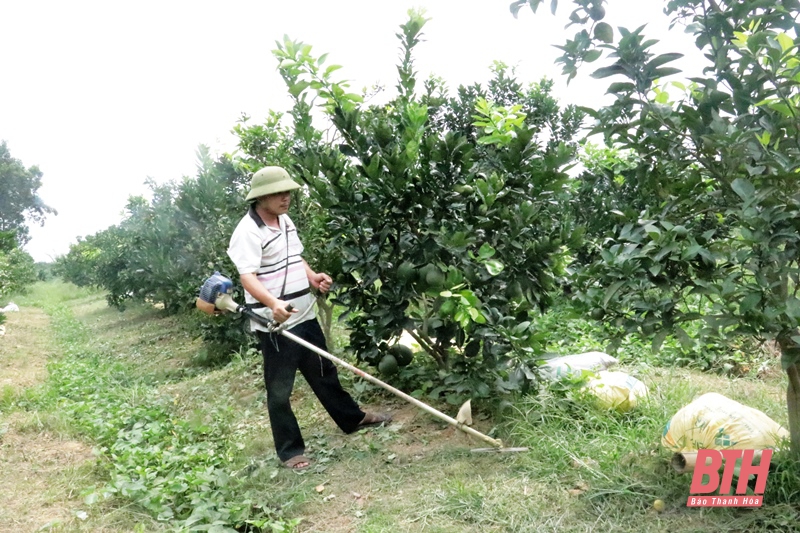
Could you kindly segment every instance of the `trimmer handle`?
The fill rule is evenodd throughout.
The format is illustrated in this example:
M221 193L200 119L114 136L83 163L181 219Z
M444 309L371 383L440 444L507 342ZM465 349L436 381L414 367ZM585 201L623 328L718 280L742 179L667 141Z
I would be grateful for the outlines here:
M279 328L281 324L273 319L267 319L256 313L246 306L239 306L237 311L247 316L253 320L270 329L271 331ZM294 306L290 303L284 308L288 312L294 311Z

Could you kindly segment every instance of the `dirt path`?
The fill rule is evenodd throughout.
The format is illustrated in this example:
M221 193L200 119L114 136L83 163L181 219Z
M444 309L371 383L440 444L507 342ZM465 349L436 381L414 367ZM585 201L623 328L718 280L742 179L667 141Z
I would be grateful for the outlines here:
M19 533L66 528L76 521L82 503L79 494L74 494L70 486L82 486L74 481L90 473L92 461L91 449L83 443L72 440L59 433L57 420L42 419L37 412L18 409L9 414L8 409L16 400L24 397L25 391L44 382L47 378L46 363L53 349L48 317L41 309L31 307L7 314L5 335L0 337L0 484L3 496L0 500L0 533Z

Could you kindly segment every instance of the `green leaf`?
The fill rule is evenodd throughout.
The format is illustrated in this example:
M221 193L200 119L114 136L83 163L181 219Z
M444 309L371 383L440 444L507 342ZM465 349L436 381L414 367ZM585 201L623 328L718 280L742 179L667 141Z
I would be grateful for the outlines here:
M643 228L650 238L654 240L658 238L661 234L660 230L655 226L651 224L647 224Z
M743 200L747 201L752 200L755 194L755 188L750 181L743 178L736 178L731 184L733 191Z
M761 294L758 292L754 292L749 294L743 298L740 304L739 311L742 315L753 309L761 300Z
M462 299L462 305L476 306L481 305L479 301L472 291L464 289L459 293Z
M793 117L795 113L793 109L784 103L779 101L774 102L769 104L770 109L774 110L786 117Z
M488 272L493 276L500 274L504 270L504 266L499 260L489 259L485 264Z
M791 49L795 46L792 38L785 33L781 33L776 36L776 38L781 47L782 51L784 53Z
M701 245L695 243L686 248L683 253L681 257L682 260L690 260L697 256L703 248Z
M648 64L649 67L654 68L664 64L678 59L684 56L680 53L666 53L658 56L651 60Z
M635 90L635 84L628 82L616 82L611 84L610 84L606 92L614 94L622 92L631 92Z
M621 280L613 283L606 289L605 296L603 302L603 308L607 307L608 303L621 286L623 286L626 282L625 280Z
M652 76L655 78L663 78L675 74L681 73L682 71L681 69L670 67L664 68L659 68L652 71Z
M592 108L583 106L576 106L576 109L595 119L599 117L598 111Z
M481 259L489 259L495 255L496 251L489 243L485 243L479 248L478 254Z
M591 74L592 77L598 79L606 78L607 77L618 74L625 74L626 72L625 68L619 65L612 65L607 67L603 67L597 70Z
M514 335L519 337L519 336L523 335L531 324L531 322L529 321L525 321L516 325L512 330Z
M583 60L587 63L590 63L596 61L602 55L602 51L598 50L590 50L584 54Z
M694 343L693 339L688 335L684 329L680 327L676 327L675 330L676 336L679 341L681 345L685 350L689 350L693 347Z
M800 317L800 300L793 296L787 297L786 306L786 314L791 317L796 319Z
M289 88L289 92L292 96L296 98L309 86L309 82L304 81L300 81Z
M669 333L668 329L665 328L660 330L654 335L651 347L652 353L658 353L660 350L662 345L666 338Z
M473 321L480 324L484 324L486 321L485 317L483 316L477 308L471 307L468 312Z
M323 75L323 77L327 77L328 76L335 71L339 69L344 68L340 65L331 65L326 68L326 69Z

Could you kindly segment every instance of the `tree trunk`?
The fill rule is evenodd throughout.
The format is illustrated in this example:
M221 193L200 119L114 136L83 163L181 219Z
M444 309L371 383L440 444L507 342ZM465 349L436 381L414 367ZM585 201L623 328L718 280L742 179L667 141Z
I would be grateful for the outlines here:
M791 450L794 455L800 455L800 371L795 362L787 368L788 379L787 398L788 415L790 436Z
M318 319L326 340L328 351L332 352L333 350L332 325L334 305L328 301L325 296L317 296Z
M448 363L446 354L437 349L429 337L423 333L411 329L404 330L412 336L423 349L426 352L433 357L440 369L448 370Z
M781 355L782 363L786 370L788 378L787 395L787 403L791 450L793 454L800 456L800 368L797 367L800 362L800 348L791 337L797 335L798 331L793 331L786 334L779 335L776 339L781 349Z

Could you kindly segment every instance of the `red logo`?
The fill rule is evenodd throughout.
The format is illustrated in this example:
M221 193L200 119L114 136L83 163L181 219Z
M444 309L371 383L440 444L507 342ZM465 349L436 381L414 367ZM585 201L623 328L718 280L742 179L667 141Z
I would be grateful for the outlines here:
M687 501L687 507L762 507L764 492L773 450L767 449L760 451L761 459L759 465L752 465L756 450L724 450L702 449L698 452L690 490L691 494ZM747 495L748 483L751 474L755 480L754 494ZM733 479L738 467L738 480L734 494L730 494ZM706 475L709 480L704 483ZM737 466L739 459L741 463Z

